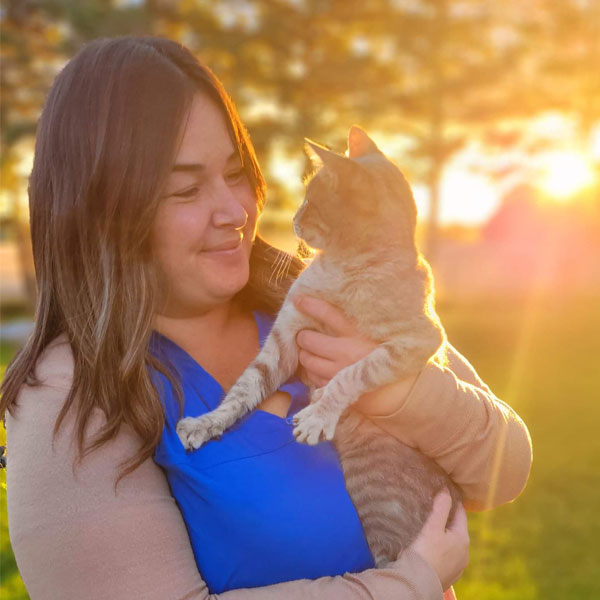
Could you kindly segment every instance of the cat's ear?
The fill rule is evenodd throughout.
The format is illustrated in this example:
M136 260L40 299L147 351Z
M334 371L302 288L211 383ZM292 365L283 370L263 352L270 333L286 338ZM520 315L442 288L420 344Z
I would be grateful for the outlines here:
M305 137L304 151L312 164L315 168L319 168L323 165L323 161L320 155L321 146L315 142ZM317 152L316 148L319 148L319 152Z
M348 168L348 159L345 157L330 150L318 143L305 137L305 148L308 155L312 162L318 166L321 164L326 165L336 170L344 170Z
M356 158L373 153L379 153L380 151L375 143L367 134L363 129L356 125L354 125L349 129L348 140L348 152L349 158Z

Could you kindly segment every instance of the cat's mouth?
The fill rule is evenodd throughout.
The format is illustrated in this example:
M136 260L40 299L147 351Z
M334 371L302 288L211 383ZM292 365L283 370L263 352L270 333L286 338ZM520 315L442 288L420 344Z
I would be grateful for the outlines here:
M317 249L322 249L329 233L330 228L327 227L320 223L312 223L309 225L304 225L294 222L294 231L297 237L303 240L311 247Z

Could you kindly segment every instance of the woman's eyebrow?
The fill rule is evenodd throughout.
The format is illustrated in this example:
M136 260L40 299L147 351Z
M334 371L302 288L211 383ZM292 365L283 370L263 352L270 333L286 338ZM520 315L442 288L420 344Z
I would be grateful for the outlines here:
M189 172L195 172L202 171L205 167L205 165L198 163L181 163L173 165L172 170L174 172L182 172L180 171Z
M178 163L172 166L172 172L199 172L205 169L205 165L200 163ZM226 161L226 163L230 163L234 159L239 157L238 152L234 150L229 156Z

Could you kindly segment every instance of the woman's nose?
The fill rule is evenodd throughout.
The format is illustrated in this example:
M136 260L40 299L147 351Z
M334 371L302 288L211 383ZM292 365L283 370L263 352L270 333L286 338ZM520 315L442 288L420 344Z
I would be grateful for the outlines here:
M233 190L224 182L219 187L218 194L215 194L216 206L213 216L213 222L216 227L221 227L238 229L242 229L246 224L248 217L248 213L240 200Z

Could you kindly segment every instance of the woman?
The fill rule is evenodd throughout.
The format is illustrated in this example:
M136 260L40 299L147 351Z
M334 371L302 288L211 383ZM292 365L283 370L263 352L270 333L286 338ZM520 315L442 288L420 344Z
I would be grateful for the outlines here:
M209 410L255 356L291 279L302 266L293 260L283 283L271 275L281 255L256 237L256 222L264 201L264 183L250 142L230 100L215 77L179 44L158 38L120 38L89 43L64 69L52 87L40 121L30 185L31 226L39 294L34 334L10 366L3 384L2 413L7 410L7 444L10 453L7 482L10 535L18 566L32 598L205 598L214 591L224 598L439 598L466 565L468 541L463 510L446 531L448 496L438 496L430 519L411 548L385 569L375 570L344 487L340 467L329 443L306 447L291 440L290 416L307 401L301 385L291 380L219 444L208 444L197 453L185 454L174 438L174 424L181 414ZM435 458L461 486L467 508L482 510L514 499L526 483L531 459L528 431L512 410L494 397L465 360L451 348L450 369L431 363L417 376L362 397L359 408L389 433ZM318 385L373 348L334 306L303 297L297 305L323 323L324 333L302 331L298 339L303 367Z

